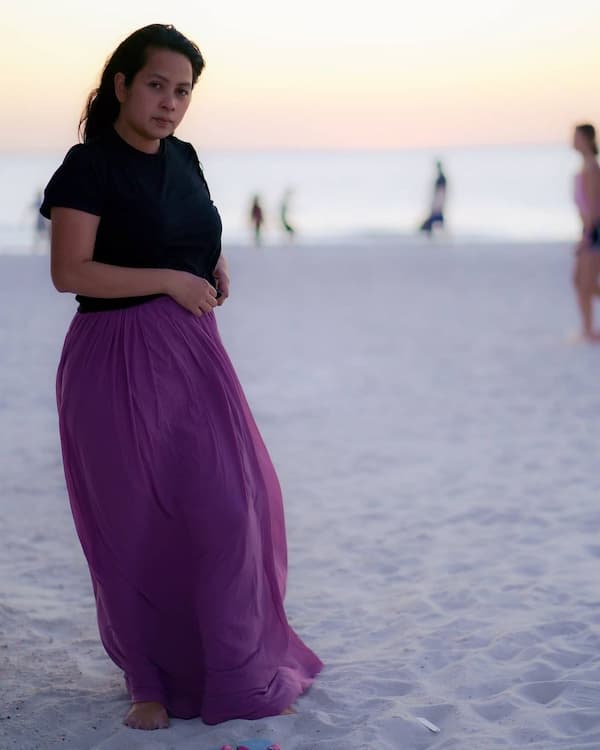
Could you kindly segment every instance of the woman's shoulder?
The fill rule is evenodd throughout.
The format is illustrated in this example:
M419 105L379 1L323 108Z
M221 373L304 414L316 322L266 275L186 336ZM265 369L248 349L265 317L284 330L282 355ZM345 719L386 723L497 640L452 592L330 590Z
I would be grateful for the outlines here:
M106 160L102 148L98 142L92 140L73 145L67 152L62 163L52 176L45 189L43 202L40 211L47 219L51 217L50 210L54 207L72 208L101 216L104 197L107 190L107 177Z
M191 143L180 139L173 135L167 137L167 142L172 150L182 156L186 160L198 163L199 161L197 153L194 147Z
M590 159L584 163L581 172L582 175L589 175L600 176L600 164L597 159Z
M106 161L110 151L110 147L106 140L99 137L75 144L68 149L63 161L63 165L67 167L98 170Z

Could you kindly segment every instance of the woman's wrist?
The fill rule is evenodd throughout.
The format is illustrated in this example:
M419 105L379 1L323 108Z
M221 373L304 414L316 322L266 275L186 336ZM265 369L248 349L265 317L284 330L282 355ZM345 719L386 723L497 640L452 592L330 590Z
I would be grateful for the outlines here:
M172 295L173 283L174 276L177 272L172 269L161 269L161 293L170 296Z

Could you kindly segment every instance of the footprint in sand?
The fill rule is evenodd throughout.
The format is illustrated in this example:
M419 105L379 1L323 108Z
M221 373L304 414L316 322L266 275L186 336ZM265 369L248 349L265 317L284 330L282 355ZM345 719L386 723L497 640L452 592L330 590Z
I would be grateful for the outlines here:
M499 700L484 703L474 704L472 706L473 710L485 719L489 721L498 721L507 717L514 713L516 706L509 701Z
M567 683L562 681L552 681L548 682L536 682L525 685L519 688L519 693L524 696L540 704L548 704L557 698L567 687Z

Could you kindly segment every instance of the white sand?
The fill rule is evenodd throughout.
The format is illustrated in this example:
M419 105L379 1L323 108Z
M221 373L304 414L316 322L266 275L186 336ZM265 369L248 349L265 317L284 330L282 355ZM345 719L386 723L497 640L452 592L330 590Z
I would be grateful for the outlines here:
M0 747L5 749L200 750L254 736L278 739L283 750L407 750L433 748L460 750L600 748L600 467L600 347L572 343L578 322L570 287L570 250L563 246L396 245L365 243L361 246L231 249L234 296L219 313L220 327L279 473L286 502L290 555L288 613L298 631L327 664L311 691L297 702L298 715L208 727L197 721L174 720L170 730L144 734L120 725L128 703L120 675L99 646L90 583L68 510L59 453L53 389L56 361L74 301L51 290L44 257L0 257L0 372L1 454ZM435 735L415 720L421 715L442 730Z

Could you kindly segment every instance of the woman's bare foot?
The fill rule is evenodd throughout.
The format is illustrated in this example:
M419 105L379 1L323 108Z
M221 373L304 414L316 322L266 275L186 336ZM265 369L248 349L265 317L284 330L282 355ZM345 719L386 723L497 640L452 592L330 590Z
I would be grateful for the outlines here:
M164 707L159 702L138 702L132 704L128 712L123 721L124 724L134 729L151 730L166 728L170 725L167 713Z
M280 715L290 715L295 714L298 712L291 706L288 707L282 711Z

